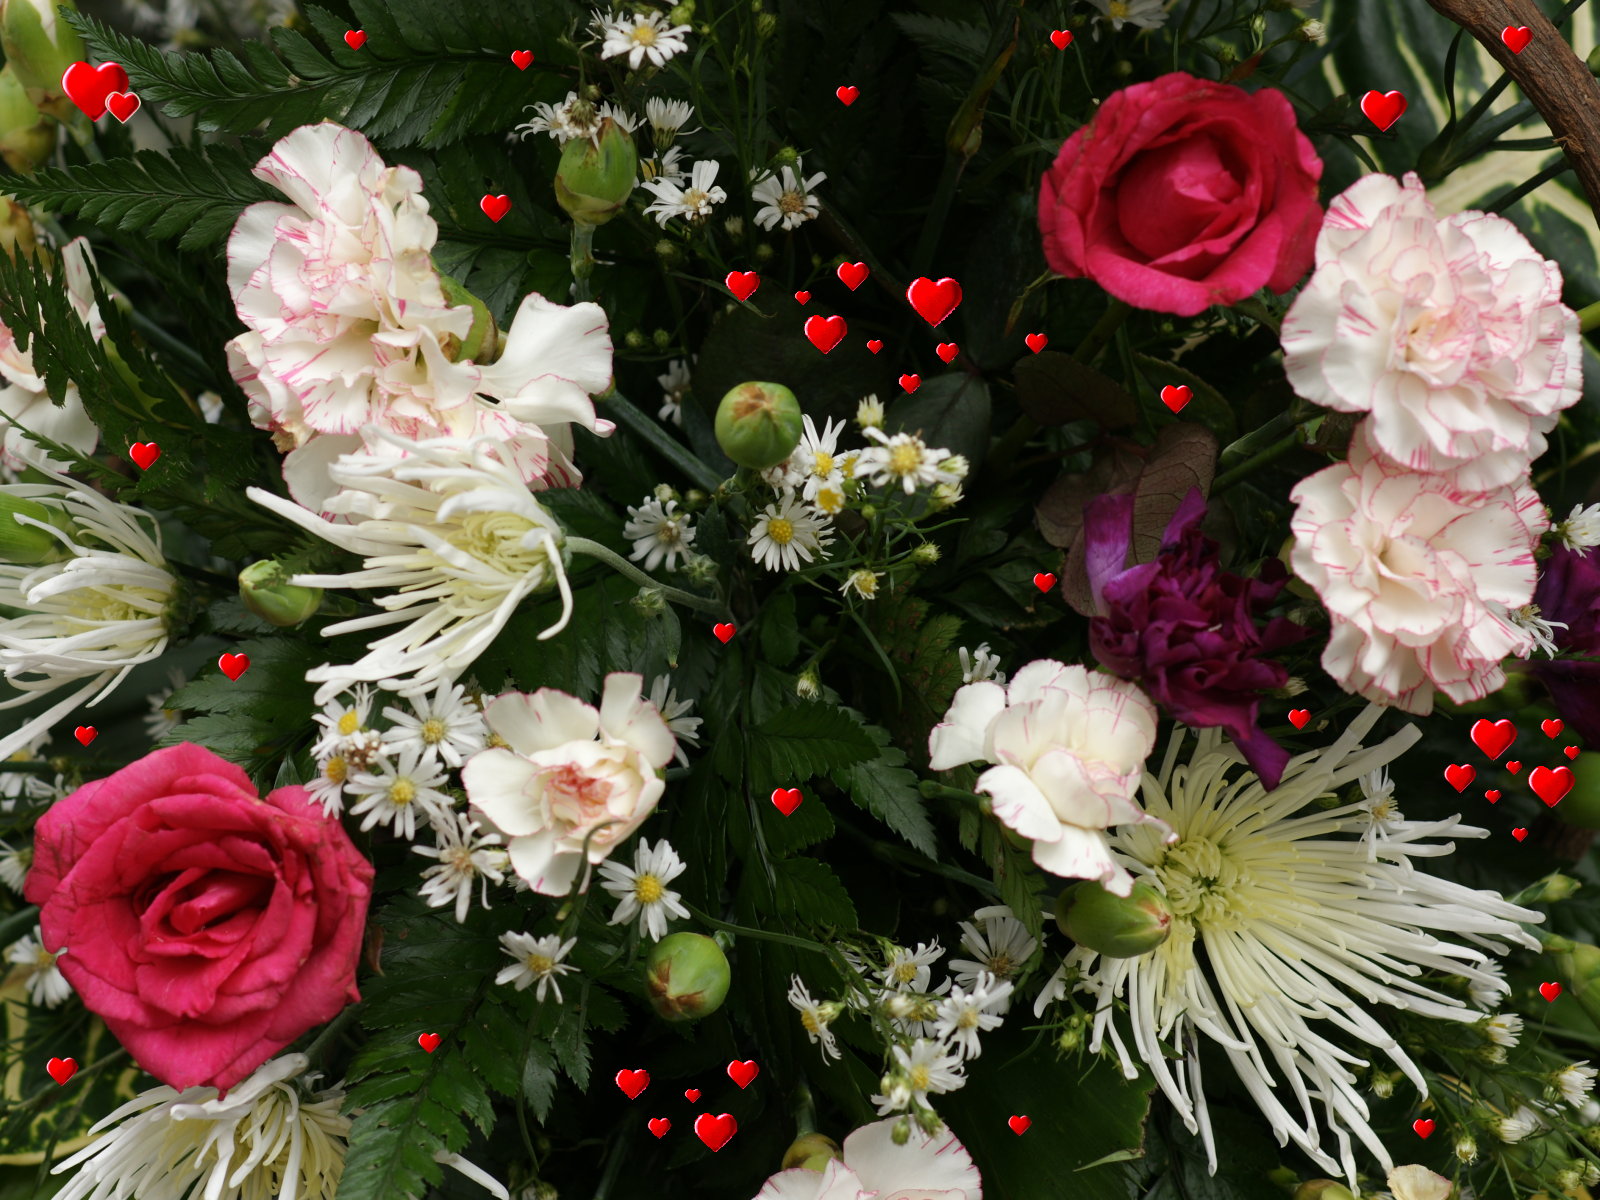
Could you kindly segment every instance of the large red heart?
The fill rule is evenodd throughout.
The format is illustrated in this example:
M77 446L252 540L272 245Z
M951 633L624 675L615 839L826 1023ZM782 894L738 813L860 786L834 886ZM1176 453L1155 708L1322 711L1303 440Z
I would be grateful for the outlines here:
M480 201L480 207L486 216L492 221L498 223L512 207L509 196L504 194L496 195L486 194Z
M70 65L62 76L62 89L73 102L91 120L97 120L107 112L107 99L113 92L125 92L129 84L129 78L124 68L115 63L107 62L94 69L81 60Z
M701 1113L696 1118L694 1126L695 1132L702 1142L714 1152L721 1150L737 1131L737 1122L731 1114L725 1113L715 1116L708 1113Z
M350 30L343 35L343 39L352 50L360 49L364 44L368 37L363 30Z
M869 270L866 264L859 262L854 263L841 263L836 270L837 277L853 292L868 278Z
M250 667L250 660L248 656L242 653L225 653L218 658L219 668L232 680L236 680Z
M738 1061L734 1060L728 1064L726 1070L729 1077L742 1089L746 1088L756 1078L760 1069L758 1064L753 1060Z
M1032 352L1036 354L1042 351L1048 343L1048 337L1042 333L1033 333L1026 336L1024 340L1027 346Z
M1549 806L1553 807L1570 792L1575 782L1574 774L1568 767L1558 766L1554 770L1541 766L1536 766L1530 774L1529 783L1536 795Z
M1303 730L1309 721L1311 715L1309 710L1301 709L1290 710L1288 717L1291 724L1298 730Z
M110 112L119 122L124 124L137 112L141 105L140 99L135 93L125 91L111 93L107 98L107 107Z
M1074 35L1070 31L1064 30L1054 30L1050 36L1050 41L1055 45L1058 50L1064 50L1071 44Z
M859 96L859 89L854 86L842 86L836 89L836 96L840 102L847 106L852 105Z
M647 1124L651 1133L659 1139L665 1135L671 1128L671 1120L664 1117L657 1117L649 1120Z
M1459 792L1463 792L1472 782L1476 777L1476 770L1470 765L1454 764L1447 767L1444 772L1445 780Z
M434 1052L440 1044L442 1039L440 1034L434 1033L424 1033L419 1035L417 1040L420 1047L430 1054Z
M771 800L774 806L785 816L791 815L798 807L802 801L802 792L797 788L775 788L772 793Z
M1513 27L1507 26L1502 31L1501 38L1504 44L1514 53L1518 54L1530 43L1532 36L1532 30L1526 26Z
M92 726L79 726L74 730L74 735L81 745L87 747L97 736L97 728Z
M1192 400L1192 390L1186 385L1168 385L1163 387L1161 394L1161 399L1164 405L1175 414L1181 411Z
M1419 1137L1425 1139L1431 1135L1435 1128L1435 1121L1431 1119L1418 1119L1412 1123L1414 1131Z
M161 452L159 446L153 442L135 443L130 446L129 457L142 469L147 470L160 456Z
M1040 572L1033 577L1033 583L1040 592L1048 592L1057 583L1057 577L1054 573Z
M1507 718L1492 723L1486 719L1480 719L1475 722L1470 731L1470 738L1480 750L1492 759L1498 759L1515 740L1517 732L1513 723Z
M907 290L908 301L921 317L931 325L937 327L958 307L962 299L961 285L953 278L943 278L936 282L926 277L919 277L910 284Z
M525 71L534 61L534 54L529 50L519 50L511 53L511 59L518 68Z
M58 1085L65 1085L76 1072L78 1068L76 1060L72 1058L61 1059L53 1057L47 1061L47 1071Z
M899 384L906 393L910 394L916 392L920 386L921 381L919 375L915 374L903 374L899 379Z
M1383 93L1374 90L1368 92L1363 96L1360 106L1363 113L1383 132L1391 128L1406 110L1407 102L1403 94L1398 91Z
M849 328L843 317L836 315L828 317L813 315L806 320L804 327L805 336L823 353L827 354L841 342L847 334Z
M1546 719L1541 722L1541 729L1547 737L1554 738L1559 736L1564 731L1564 724L1562 720L1558 719Z
M740 302L747 301L759 286L760 278L756 272L750 271L741 272L730 271L725 279L725 286Z
M1548 1002L1552 1002L1562 994L1563 988L1559 982L1550 981L1541 983L1538 990L1543 998Z
M1019 1136L1025 1133L1031 1126L1031 1118L1025 1115L1014 1115L1008 1118L1008 1126Z
M631 1099L636 1099L648 1086L650 1082L650 1075L646 1069L624 1069L618 1071L615 1077L616 1085Z

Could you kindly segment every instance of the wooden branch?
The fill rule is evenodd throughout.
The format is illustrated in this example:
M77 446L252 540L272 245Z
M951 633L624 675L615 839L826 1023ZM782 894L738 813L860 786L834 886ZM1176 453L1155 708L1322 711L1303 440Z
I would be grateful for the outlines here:
M1426 0L1431 7L1473 35L1506 70L1543 117L1574 168L1598 224L1600 220L1600 79L1596 78L1532 0ZM1506 27L1527 26L1533 37L1520 53L1511 53L1500 37Z

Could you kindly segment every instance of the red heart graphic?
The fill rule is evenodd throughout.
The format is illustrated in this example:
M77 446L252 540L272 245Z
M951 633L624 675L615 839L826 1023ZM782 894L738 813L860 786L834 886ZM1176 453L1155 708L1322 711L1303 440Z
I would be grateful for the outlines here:
M135 443L130 446L129 457L142 469L147 470L160 456L161 451L158 445L152 441L148 443Z
M1031 1119L1027 1116L1012 1115L1008 1120L1008 1124L1015 1134L1020 1136L1026 1132L1031 1126Z
M343 39L352 50L360 49L364 44L366 40L366 35L363 30L352 30L347 32L343 35Z
M1377 127L1380 131L1388 131L1406 110L1407 101L1400 91L1391 91L1385 94L1374 90L1366 93L1361 100L1361 110Z
M1517 732L1512 722L1507 718L1492 723L1486 719L1480 719L1474 723L1470 731L1470 738L1480 750L1492 759L1497 759L1515 740Z
M1476 769L1469 765L1456 764L1447 767L1444 772L1445 779L1459 792L1463 792L1472 782L1476 777Z
M1563 988L1559 982L1550 981L1541 983L1538 990L1543 998L1548 1002L1552 1002L1562 994Z
M837 278L854 292L868 278L869 270L865 263L857 262L855 263L841 263L836 269Z
M1502 30L1501 41L1514 53L1518 54L1530 43L1532 36L1532 30L1526 26L1513 27L1507 26Z
M1521 760L1510 760L1504 764L1507 771L1513 774L1519 773L1522 766Z
M650 1082L650 1075L646 1069L624 1069L618 1071L615 1077L616 1085L631 1099L636 1099L648 1086Z
M1163 387L1161 394L1161 399L1165 406L1175 414L1181 411L1192 399L1191 389L1185 385L1168 385Z
M775 807L785 816L791 815L798 807L802 800L802 794L798 788L777 788L772 791L771 800Z
M836 96L840 102L847 106L852 105L859 96L859 89L854 86L842 86L836 89Z
M694 1126L695 1132L702 1142L714 1152L721 1150L737 1131L737 1122L731 1114L724 1113L714 1117L707 1113L701 1113L696 1118Z
M1563 752L1569 760L1575 760L1578 756L1580 752L1579 747L1570 745L1565 747Z
M417 1040L420 1047L430 1054L434 1052L438 1047L441 1041L441 1035L434 1033L424 1033L419 1035Z
M698 1101L702 1094L701 1090L697 1088L691 1088L684 1092L685 1098L691 1103Z
M125 92L129 84L129 78L124 68L113 62L102 63L98 68L91 68L88 63L79 61L70 65L62 76L62 89L73 102L91 121L99 119L107 110L106 100L113 92Z
M125 123L137 112L141 105L139 96L133 92L123 91L109 94L107 98L107 107L111 114L121 123Z
M74 734L75 738L85 747L89 745L97 737L97 731L96 727L90 726L80 726L75 729Z
M734 1060L728 1064L726 1070L728 1075L741 1089L745 1089L756 1078L760 1069L757 1063L753 1060L738 1061Z
M740 302L747 301L756 290L760 281L759 275L752 271L738 272L734 271L728 273L725 279L725 286Z
M1297 729L1304 729L1310 718L1310 714L1309 710L1302 709L1290 710L1288 717L1291 724Z
M735 634L736 628L732 623L718 623L713 628L713 633L723 644L727 644Z
M1046 573L1042 572L1036 574L1033 578L1033 583L1040 592L1048 592L1057 583L1057 576L1052 573Z
M936 353L941 360L948 364L959 354L959 346L955 343L940 343L936 349Z
M219 668L232 680L236 680L250 667L250 660L248 656L242 653L225 653L218 658Z
M650 1119L647 1123L650 1132L659 1139L665 1135L671 1128L671 1121L663 1116Z
M1519 827L1512 830L1512 836L1521 843L1528 835L1529 830L1524 827Z
M1435 1127L1435 1121L1431 1119L1417 1119L1413 1124L1413 1129L1419 1137L1425 1139L1431 1135Z
M811 297L811 293L805 289L794 293L794 298L798 304L804 305L808 303Z
M804 327L805 336L823 353L827 354L843 340L849 330L843 317L837 315L829 317L814 315L806 320Z
M1547 737L1554 738L1559 736L1562 732L1564 728L1564 724L1562 720L1558 719L1546 719L1541 722L1541 729Z
M871 339L866 344L868 349L874 354L879 353L883 347L884 343L878 339Z
M1064 30L1054 30L1050 36L1050 41L1055 45L1058 50L1064 50L1070 45L1073 40L1073 35L1070 31Z
M908 301L921 317L936 328L958 307L962 299L962 290L960 284L952 278L943 278L936 282L926 277L919 277L910 284L907 290Z
M47 1071L58 1085L65 1085L76 1072L78 1068L76 1060L70 1057L63 1059L53 1057L47 1061Z
M534 60L533 52L529 50L519 50L512 52L510 57L514 64L521 70L525 70L531 65Z
M915 392L920 386L921 381L919 375L915 374L903 374L899 379L899 383L903 390L909 394Z
M1048 343L1048 337L1042 333L1033 333L1026 336L1024 340L1030 351L1036 354L1042 351Z
M1536 766L1530 774L1529 783L1536 795L1549 806L1553 807L1570 792L1575 782L1575 777L1569 767L1559 766L1552 770L1542 766Z
M1490 789L1485 792L1485 797L1488 802L1492 804L1497 803L1503 793L1498 789Z
M480 208L491 221L498 223L511 208L511 202L508 196L504 194L496 195L486 194L480 201Z

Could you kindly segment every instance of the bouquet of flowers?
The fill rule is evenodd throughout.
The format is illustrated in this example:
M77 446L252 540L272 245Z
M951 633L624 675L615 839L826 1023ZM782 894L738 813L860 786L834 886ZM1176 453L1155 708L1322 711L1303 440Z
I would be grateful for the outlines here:
M91 1200L634 1200L1306 1200L1584 1197L1600 1179L1600 859L1600 362L1600 21L1593 8L1513 0L1145 0L496 0L0 0L0 1196Z

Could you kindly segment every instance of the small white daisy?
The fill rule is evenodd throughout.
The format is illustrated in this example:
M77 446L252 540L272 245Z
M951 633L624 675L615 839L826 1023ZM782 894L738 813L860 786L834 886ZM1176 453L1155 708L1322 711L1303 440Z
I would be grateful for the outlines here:
M1586 508L1580 504L1575 506L1566 520L1558 526L1559 539L1561 544L1586 558L1588 549L1600 545L1600 502Z
M688 918L690 914L680 903L680 894L665 887L687 868L667 841L662 838L653 849L648 842L642 839L636 850L632 869L610 858L598 866L602 887L620 901L609 924L624 924L638 916L640 935L658 941L666 935L669 917Z
M802 562L811 563L832 540L828 522L817 512L797 499L791 492L785 492L778 501L767 506L748 537L753 559L769 570L797 570Z
M781 175L770 173L764 174L756 180L752 189L752 199L763 206L755 215L756 224L769 231L781 223L785 231L791 231L820 214L820 203L810 191L827 178L820 172L808 180L804 178L803 165L797 160L795 166L782 166Z
M972 920L983 923L981 932L972 922L961 922L961 947L974 957L970 959L952 959L948 965L955 974L956 983L973 987L984 972L1001 981L1013 980L1037 950L1038 942L1007 905L995 905L977 909ZM1009 998L996 1010L1003 1013L1009 1008Z
M361 798L350 809L351 817L366 814L360 830L365 832L380 824L390 826L396 834L410 841L415 839L419 810L427 821L440 822L450 813L451 801L439 788L447 782L447 774L431 755L425 757L414 749L407 749L398 754L398 763L385 759L379 762L375 771L357 773L346 786L350 792Z
M970 990L957 987L938 1005L934 1028L935 1036L948 1042L966 1059L976 1058L981 1052L979 1034L999 1027L1003 1022L1003 1013L1009 1005L1013 985L1006 981L997 981L993 975L983 971Z
M682 163L684 153L682 147L675 146L652 158L640 159L640 173L641 187L645 181L664 180L681 186L682 182L689 177Z
M476 822L451 813L434 822L436 846L412 846L414 852L437 860L436 864L425 869L420 894L431 907L444 907L454 902L457 923L465 921L471 905L474 883L481 885L481 905L488 910L488 886L490 882L503 883L509 864L508 852L501 847L499 834L482 834Z
M1371 824L1365 835L1369 841L1381 840L1390 833L1391 827L1398 829L1404 826L1405 820L1394 797L1394 786L1389 776L1387 767L1381 767L1365 774L1359 779L1363 798L1361 802L1370 815ZM1375 846L1371 853L1378 853Z
M1514 1047L1518 1044L1524 1023L1522 1018L1515 1014L1503 1013L1487 1018L1478 1024L1488 1040L1493 1044L1507 1048Z
M697 131L682 129L693 118L694 108L690 103L684 100L649 97L645 103L646 117L652 130L654 144L658 151L666 151L681 131L686 134Z
M1554 628L1569 628L1565 622L1553 622L1543 619L1538 605L1528 604L1515 609L1502 609L1506 620L1513 626L1531 637L1532 641L1524 657L1531 657L1534 652L1541 651L1553 659L1560 651L1554 640Z
M571 90L560 104L537 103L524 107L525 113L530 107L537 114L527 122L516 126L516 131L523 139L539 133L547 133L561 145L576 137L590 137L598 132L601 117L597 108L586 101L581 103L577 92Z
M683 423L683 404L691 382L690 360L676 359L669 363L666 373L657 376L657 380L663 390L663 403L658 413L658 419L669 421L681 428Z
M328 702L322 713L314 715L313 719L322 731L313 747L313 753L319 756L337 752L345 748L347 739L368 730L373 698L373 689L366 685L357 685L350 694L336 697Z
M962 672L963 684L990 680L1003 685L1006 679L1005 673L998 670L1000 658L992 653L987 642L983 642L971 653L963 646L958 651Z
M343 798L345 786L349 783L351 774L350 765L345 755L337 751L319 756L317 760L317 777L305 785L311 799L321 805L328 816L339 816L343 811Z
M22 892L27 874L31 867L33 859L33 850L31 846L25 846L18 851L0 840L0 882L19 894Z
M166 708L166 702L177 689L184 685L184 674L176 669L169 669L167 673L169 685L147 697L149 711L143 718L147 736L152 741L158 741L178 726L182 720L182 710Z
M1166 0L1089 0L1116 32L1120 31L1124 25L1130 23L1142 29L1157 29L1167 21Z
M797 477L803 481L802 495L807 501L814 500L818 492L825 488L841 488L844 479L843 460L838 451L838 437L845 427L844 421L835 423L826 419L820 434L808 414L803 419L803 434L789 461Z
M682 216L688 219L702 219L710 215L713 205L724 202L727 198L726 191L714 183L721 164L714 160L699 160L693 164L689 186L685 189L678 181L662 178L643 181L642 186L656 198L645 210L646 215L654 215L660 226L664 228L673 216Z
M1595 1084L1598 1072L1584 1061L1569 1065L1553 1075L1551 1081L1553 1088L1570 1107L1581 1110L1588 1101Z
M918 487L960 482L944 465L952 456L948 450L929 448L918 435L903 432L889 437L878 427L868 427L863 432L879 444L861 451L857 460L857 470L863 479L874 485L901 486L906 495L913 495Z
M527 933L504 933L499 938L504 952L517 961L499 971L495 981L497 985L514 983L517 991L526 990L530 985L537 984L536 1000L543 1002L547 988L553 990L558 1004L563 999L558 980L560 975L576 971L577 967L561 962L576 944L576 939L562 941L558 934L536 938Z
M678 555L687 555L696 535L688 513L675 511L677 502L670 499L664 503L653 497L648 497L637 507L629 506L627 510L629 518L623 528L623 537L633 540L633 549L629 556L630 560L643 563L645 571L654 571L664 560L667 571L676 570Z
M898 1067L892 1074L894 1084L885 1095L870 1098L878 1106L881 1117L912 1106L927 1107L929 1094L944 1094L958 1089L966 1083L959 1057L946 1051L938 1042L918 1038L910 1049L897 1045L892 1049Z
M600 54L602 60L627 55L630 70L638 70L647 57L652 66L660 68L671 58L687 49L685 35L691 31L690 25L670 26L665 15L657 12L650 12L609 17L596 11L592 26L604 39Z
M44 948L42 930L36 925L31 935L26 935L8 948L6 955L7 961L26 970L30 1003L54 1009L71 997L72 989L56 963L61 954L52 954Z
M1471 980L1470 993L1474 1006L1485 1010L1494 1009L1511 990L1503 977L1503 970L1497 961L1491 960L1478 965L1479 976Z
M1493 1126L1498 1137L1507 1144L1515 1144L1544 1127L1544 1123L1537 1113L1525 1106L1519 1106L1511 1115L1499 1118Z
M805 986L798 976L792 976L791 987L787 994L788 1002L798 1010L801 1022L812 1044L820 1044L824 1058L840 1059L842 1055L838 1048L836 1037L828 1027L838 1014L838 1005L820 1004L813 1000Z
M945 954L938 942L929 943L920 943L914 952L897 946L889 962L882 972L882 979L885 984L897 990L924 993L929 990L928 985L931 978L931 967Z
M683 744L698 746L698 731L703 719L689 715L695 705L692 700L678 700L668 676L658 676L653 681L649 698L679 744L676 755L680 765L688 765L687 758L682 749Z
M409 698L410 711L391 706L383 709L383 716L393 724L383 735L385 753L395 754L410 749L423 756L436 756L450 767L459 768L468 756L484 749L487 730L481 708L469 699L464 686L442 679L430 696Z
M858 598L869 601L875 599L878 588L878 580L884 577L885 572L874 572L865 568L852 571L839 590L845 595L853 592Z
M874 393L861 399L857 404L856 423L863 431L874 428L881 428L885 419L885 406Z

